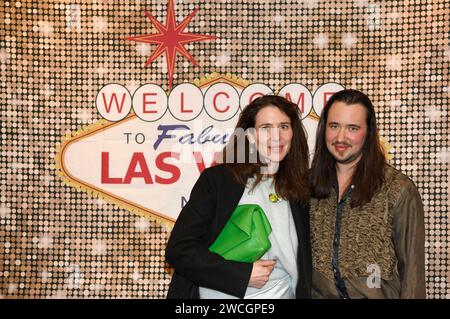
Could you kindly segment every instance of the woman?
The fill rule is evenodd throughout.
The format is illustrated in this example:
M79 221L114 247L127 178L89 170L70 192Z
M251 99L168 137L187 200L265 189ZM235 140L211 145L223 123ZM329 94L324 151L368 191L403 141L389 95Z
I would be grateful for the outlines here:
M308 148L305 134L296 105L279 96L267 95L256 99L242 111L234 133L223 153L223 163L204 170L193 188L188 202L181 211L168 242L166 253L166 259L175 270L168 292L167 298L310 298L311 274L311 258L309 234L309 220L307 203L309 196L307 181L308 159ZM227 260L208 249L218 236L237 206L245 204L257 204L263 209L270 223L272 231L269 237L271 247L260 260L250 263Z

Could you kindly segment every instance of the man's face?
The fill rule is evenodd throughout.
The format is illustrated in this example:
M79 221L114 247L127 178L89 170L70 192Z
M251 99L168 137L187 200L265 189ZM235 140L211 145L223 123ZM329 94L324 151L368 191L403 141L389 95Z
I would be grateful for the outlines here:
M325 137L327 148L339 164L353 164L359 161L362 154L362 150L367 134L366 111L363 105L359 104L354 104L348 105L343 102L335 102L330 107L327 120Z

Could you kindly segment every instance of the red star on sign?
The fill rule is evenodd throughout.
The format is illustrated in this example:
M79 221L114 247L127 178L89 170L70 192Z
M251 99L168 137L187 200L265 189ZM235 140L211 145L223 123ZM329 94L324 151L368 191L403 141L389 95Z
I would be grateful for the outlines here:
M174 71L177 52L185 57L196 66L198 65L190 53L186 49L184 46L189 43L215 39L217 37L208 35L189 33L183 32L198 11L198 8L189 14L180 24L176 24L174 5L173 0L169 0L168 5L166 21L166 25L161 24L154 16L147 12L145 14L158 31L158 33L129 37L125 38L128 40L153 44L158 44L158 47L148 59L145 65L147 67L156 60L156 58L165 53L167 63L169 79L169 91L172 87Z

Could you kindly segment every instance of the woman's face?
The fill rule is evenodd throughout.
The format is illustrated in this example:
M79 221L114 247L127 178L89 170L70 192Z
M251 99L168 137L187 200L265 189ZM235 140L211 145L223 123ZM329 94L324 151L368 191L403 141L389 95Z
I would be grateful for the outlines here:
M282 161L286 156L290 150L293 132L290 118L277 107L270 105L261 109L257 114L255 120L255 140L258 151L266 160L277 163Z

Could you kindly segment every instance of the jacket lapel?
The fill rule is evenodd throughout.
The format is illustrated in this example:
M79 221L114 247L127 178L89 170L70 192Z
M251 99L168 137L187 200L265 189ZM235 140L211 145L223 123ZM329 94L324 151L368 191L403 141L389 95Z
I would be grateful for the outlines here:
M297 234L299 239L304 242L306 238L307 232L308 223L309 223L307 214L308 214L306 205L301 204L291 201L290 200L290 205L294 222L296 228Z
M246 187L236 183L232 178L230 174L223 182L220 188L220 193L218 199L218 208L219 224L218 222L219 228L215 231L214 238L218 235L233 213L239 202Z

